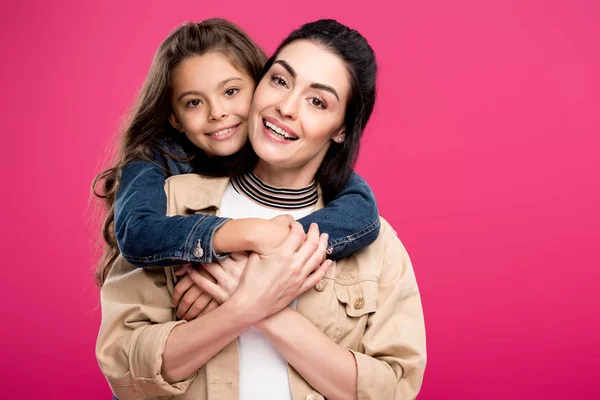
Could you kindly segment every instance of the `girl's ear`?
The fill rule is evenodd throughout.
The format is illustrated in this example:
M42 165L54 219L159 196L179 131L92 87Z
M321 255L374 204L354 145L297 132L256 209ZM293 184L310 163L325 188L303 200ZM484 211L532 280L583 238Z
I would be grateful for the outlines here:
M172 111L171 114L169 116L169 121L174 128L180 132L184 132L183 128L180 123L178 119L174 113Z

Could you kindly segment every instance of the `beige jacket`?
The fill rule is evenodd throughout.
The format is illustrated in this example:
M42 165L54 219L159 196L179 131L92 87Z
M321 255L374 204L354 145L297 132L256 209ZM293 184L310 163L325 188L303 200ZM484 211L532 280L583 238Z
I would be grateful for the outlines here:
M354 354L358 369L358 399L415 399L421 387L426 361L425 328L419 291L409 256L390 225L382 219L380 235L371 246L332 265L321 283L300 296L297 310L334 341ZM186 322L177 320L170 304L170 297L174 287L173 268L135 268L120 257L113 266L101 291L102 321L96 348L98 362L113 391L120 400L166 398L205 400L237 400L239 396L238 377L238 341L233 341L196 373L184 381L173 384L167 383L161 375L162 356L169 333L177 325ZM180 175L167 179L168 215L188 215L196 212L215 213L229 179L210 179L195 175ZM294 400L325 399L290 366L289 375Z

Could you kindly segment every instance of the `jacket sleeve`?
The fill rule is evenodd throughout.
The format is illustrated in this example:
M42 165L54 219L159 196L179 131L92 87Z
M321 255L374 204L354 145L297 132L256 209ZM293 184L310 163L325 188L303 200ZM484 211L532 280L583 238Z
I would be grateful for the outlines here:
M185 321L175 321L170 301L170 293L167 287L167 273L170 269L157 268L151 269L137 269L120 256L112 267L101 290L102 322L96 345L96 356L100 367L114 393L119 400L140 399L157 396L174 396L183 394L190 385L196 374L181 382L170 384L161 375L162 357L167 339L172 329Z
M166 174L158 164L148 161L135 161L126 165L122 171L115 203L115 234L120 251L124 258L133 265L140 267L168 266L190 262L212 262L217 256L212 247L214 233L229 219L206 214L195 214L184 216L166 216L167 202L165 187Z
M359 352L353 351L358 371L357 387L358 399L362 400L391 399L401 400L414 399L420 391L426 363L426 346L424 320L420 296L413 269L407 253L391 227L385 222L382 228L387 238L384 253L383 269L379 286L379 298L376 311L369 316L366 331L359 346Z
M345 188L326 207L316 211L299 220L306 232L312 222L318 224L320 231L329 234L329 258L337 260L347 256L372 244L379 235L380 224L378 208L375 197L371 189L364 179L357 174L353 172Z

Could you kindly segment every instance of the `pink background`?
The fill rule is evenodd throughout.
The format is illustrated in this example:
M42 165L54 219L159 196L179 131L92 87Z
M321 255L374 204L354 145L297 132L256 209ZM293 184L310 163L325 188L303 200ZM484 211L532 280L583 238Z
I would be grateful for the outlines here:
M395 5L379 0L352 5L347 1L255 2L181 1L173 2L63 1L56 5L31 0L0 5L2 57L0 79L3 134L1 159L4 182L1 212L2 306L0 398L108 399L111 393L95 362L94 345L99 323L98 292L91 279L99 229L91 219L89 184L104 162L104 155L145 76L156 47L172 28L184 21L222 15L243 26L269 53L292 28L319 17L334 17L360 30L374 46L381 66L378 105L365 137L358 169L377 193L382 214L393 224L411 254L422 292L428 337L429 360L421 399L599 399L600 318L598 308L600 257L597 250L600 200L598 177L600 65L600 7L598 1L405 1Z

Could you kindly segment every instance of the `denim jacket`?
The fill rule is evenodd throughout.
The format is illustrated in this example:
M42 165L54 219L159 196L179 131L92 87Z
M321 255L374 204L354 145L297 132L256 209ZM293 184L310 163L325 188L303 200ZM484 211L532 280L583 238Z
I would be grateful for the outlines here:
M163 168L167 169L173 175L193 172L190 164L157 154L156 162L144 161L134 161L123 167L115 202L115 233L119 249L128 262L139 267L166 266L194 262L208 263L219 258L212 247L214 233L229 219L206 214L196 214L189 216L166 216L167 201L164 189L167 174ZM367 183L357 174L353 172L346 187L327 206L299 220L306 232L312 222L318 224L320 231L329 234L329 258L336 260L349 255L373 243L378 236L380 225L378 209L374 195ZM173 142L160 144L172 153L184 155L183 149Z

